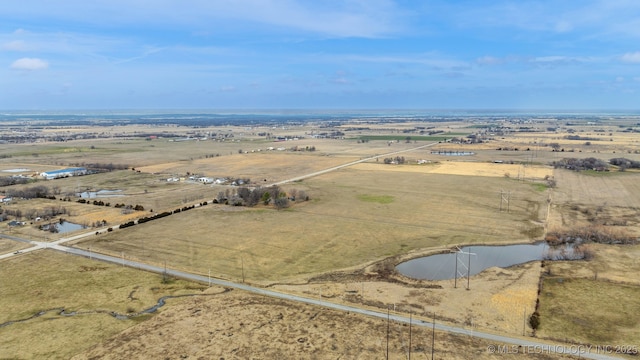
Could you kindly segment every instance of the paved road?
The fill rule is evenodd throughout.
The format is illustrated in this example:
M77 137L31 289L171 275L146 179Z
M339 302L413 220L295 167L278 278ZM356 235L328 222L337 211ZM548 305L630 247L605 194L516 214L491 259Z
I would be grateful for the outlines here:
M135 261L110 256L92 252L82 249L63 246L65 242L93 235L95 231L60 239L51 243L28 240L0 233L0 237L34 245L27 249L20 250L19 254L46 248L108 262L157 273L164 273L176 277L203 283L238 289L261 295L323 307L346 312L351 312L373 317L392 320L396 322L407 323L411 321L408 317L400 315L360 308L353 306L338 304L323 300L304 297L251 286L176 270L168 269ZM522 353L526 352L547 354L552 353L570 354L589 359L601 360L618 359L618 358L601 354L591 353L584 347L557 345L550 343L532 341L522 337L510 337L481 331L477 331L436 323L434 327L438 330L484 339L496 343L487 348L486 352L500 354L500 351L511 353ZM426 145L370 157L309 174L274 183L274 186L319 175L381 157L388 156L434 146L436 142ZM433 327L434 323L421 320L413 320L412 325L426 327ZM521 346L517 349L510 347L500 349L499 344L508 344ZM0 259L18 255L14 253L0 255ZM106 232L105 228L99 232Z
M383 154L373 156L365 158L355 161L344 164L319 171L296 177L289 179L276 182L270 185L280 185L291 182L297 181L316 176L340 169L368 161L374 160L381 157L386 157L412 151L419 150L424 148L431 147L439 143L435 142L424 145L408 149L400 150Z
M411 321L414 326L432 327L434 323L421 320L411 319L405 316L360 308L353 306L338 304L320 299L309 298L251 286L247 285L176 270L168 269L135 261L94 253L84 250L55 244L51 244L50 248L63 252L91 258L157 273L165 273L171 276L203 283L238 289L257 294L285 300L294 301L341 311L361 314L367 316L386 319L388 315L390 320L407 324ZM527 338L510 337L486 332L478 331L436 323L434 327L438 330L484 339L496 343L487 347L487 352L507 351L511 353L528 351L530 353L556 353L577 355L583 358L600 360L618 359L610 356L586 352L586 347L567 346L528 340ZM521 346L517 351L513 347L498 348L503 344L509 344Z

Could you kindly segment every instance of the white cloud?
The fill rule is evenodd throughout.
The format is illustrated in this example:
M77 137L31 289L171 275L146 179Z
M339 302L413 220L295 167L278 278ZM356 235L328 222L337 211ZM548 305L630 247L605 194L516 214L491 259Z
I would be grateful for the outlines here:
M16 70L38 70L47 69L49 65L47 61L37 58L22 58L13 62L10 67Z
M640 63L640 51L636 51L638 52L628 53L627 53L621 56L621 61L631 63Z
M561 20L555 24L555 31L561 33L569 32L569 31L573 30L573 25L567 21Z
M227 85L228 86L221 86L219 89L220 92L233 92L237 91L237 88L235 86L231 86Z
M406 21L400 20L407 14L392 0L353 0L341 1L265 0L187 1L187 6L183 3L170 0L138 1L123 0L95 1L67 0L63 3L50 6L29 7L13 5L3 6L4 13L15 18L24 17L42 17L67 22L117 25L132 24L177 25L186 26L198 33L219 33L218 28L229 26L239 30L238 22L242 21L284 29L292 29L323 36L336 37L358 37L373 38L386 36L406 27ZM128 11L121 11L124 7Z
M24 41L20 40L14 40L16 41L11 41L3 44L2 47L3 50L12 51L24 51L28 50L26 45Z
M499 65L503 63L504 63L504 59L499 58L490 56L484 56L477 59L476 60L477 63L481 65Z

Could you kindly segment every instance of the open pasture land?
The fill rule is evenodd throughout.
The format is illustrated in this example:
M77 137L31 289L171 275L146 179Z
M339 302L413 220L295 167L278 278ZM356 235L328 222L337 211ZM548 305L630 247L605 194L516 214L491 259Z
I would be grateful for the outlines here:
M378 311L384 311L388 308L401 313L427 318L435 313L439 321L460 327L484 331L496 332L518 336L524 333L532 336L533 332L528 324L523 324L523 312L529 315L534 312L541 269L540 262L536 261L503 269L494 266L470 278L470 290L466 290L467 284L466 279L458 279L457 288L453 279L436 281L415 281L396 274L393 278L403 281L376 280L375 274L377 265L368 266L362 271L355 270L321 276L306 284L290 284L274 285L275 289L318 298L329 298L331 301L374 308Z
M0 270L0 325L0 358L24 359L33 358L66 359L100 341L134 325L149 315L143 315L126 319L116 319L111 312L124 315L138 313L155 305L162 296L171 295L216 293L222 290L213 288L204 291L204 286L180 280L173 280L163 283L162 276L80 257L62 254L52 250L42 250L3 260ZM66 313L78 313L73 316L59 315L63 308ZM169 304L178 300L169 299ZM45 313L29 319L41 312Z
M13 252L21 250L27 248L31 246L30 244L18 242L11 240L6 239L4 238L0 238L0 254L4 254Z
M377 169L346 168L306 180L289 184L283 188L304 190L311 198L310 202L296 203L288 209L280 211L258 207L250 209L218 205L211 205L126 229L126 233L119 231L86 239L76 246L114 254L121 254L158 264L167 261L169 266L206 274L210 268L216 276L239 280L244 275L248 281L270 282L304 278L320 273L360 265L417 249L444 248L459 244L528 242L543 237L542 221L546 215L546 194L533 184L506 178L433 174L410 171L384 171L397 166L377 164ZM510 210L500 212L501 191L511 191Z
M592 244L594 255L591 261L565 262L547 262L543 272L543 282L540 297L540 327L537 333L538 337L599 345L636 345L636 350L640 345L640 326L637 315L640 311L640 281L636 275L640 270L640 245L622 245L618 246Z
M108 358L126 358L134 354L137 359L189 358L220 359L385 359L387 346L387 321L382 319L375 319L352 313L345 313L309 305L267 298L234 290L218 296L188 298L162 312L150 320L130 328L72 358L76 360ZM503 345L463 335L436 332L434 338L430 328L419 327L414 324L411 328L411 358L430 359L432 350L432 337L435 344L433 351L436 359L523 359L523 354L495 354L487 350L490 345ZM389 326L389 359L405 359L409 353L410 325L391 322ZM574 357L534 353L526 355L526 359L570 359ZM430 316L423 319L430 322Z
M640 224L637 219L640 214L640 173L634 172L620 172L600 173L578 172L561 169L557 169L554 173L558 186L552 192L552 204L549 225L550 230L591 225L605 225L616 231L625 231L640 237Z

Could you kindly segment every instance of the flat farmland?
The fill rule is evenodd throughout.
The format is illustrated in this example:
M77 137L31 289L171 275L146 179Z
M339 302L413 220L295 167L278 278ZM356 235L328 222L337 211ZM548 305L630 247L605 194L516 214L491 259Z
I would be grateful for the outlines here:
M599 223L618 224L613 229L628 231L637 235L640 234L640 223L638 222L640 198L640 173L635 172L595 173L576 172L562 169L553 172L558 185L553 191L551 212L549 224L549 229L581 226L591 223Z
M135 318L116 319L111 312L124 315L137 313L155 305L160 297L168 295L200 294L220 292L218 288L207 289L203 286L180 280L162 281L162 276L115 265L94 261L81 257L62 254L51 250L42 250L3 260L0 272L0 318L0 358L36 358L67 359L91 345L134 325L149 317L145 315ZM62 309L73 316L59 315Z
M269 282L308 277L315 274L360 265L416 249L449 247L455 244L525 242L540 238L543 233L542 221L546 213L546 194L531 184L502 177L465 176L389 171L393 166L379 164L377 171L348 168L285 186L308 192L311 201L297 204L283 211L257 208L249 209L217 205L208 206L170 216L161 221L142 224L126 230L90 238L76 245L85 248L90 246L97 251L128 256L156 263L168 262L169 266L204 273L210 269L217 276L235 279L245 278L250 281ZM509 211L500 212L500 191L512 191Z
M281 151L265 151L260 153L238 154L229 156L201 159L180 163L165 163L138 168L144 172L165 174L169 176L173 174L186 174L186 172L200 174L204 176L249 179L258 185L267 184L285 180L300 175L314 172L360 159L360 157L347 155L337 156L323 156L319 154L305 153L293 153Z
M234 290L217 296L188 298L162 312L149 321L139 324L101 342L71 359L77 360L111 358L127 358L133 353L137 359L181 358L229 359L384 359L387 349L387 322L382 319L375 319L352 313L345 313L304 304L268 298ZM477 359L484 360L497 359L497 355L487 350L488 346L497 343L459 334L444 333L436 331L435 335L428 328L390 322L388 348L390 359L402 359L408 357L411 331L411 358L424 359L431 358L433 338L435 344L433 351L436 359ZM575 357L557 354L530 353L526 359L571 359ZM499 354L500 360L523 359L523 354Z
M640 281L636 275L640 269L640 263L637 259L640 254L640 245L612 245L590 244L594 254L592 261L582 262L548 262L542 277L543 282L539 309L541 320L538 336L544 338L575 341L597 345L605 344L618 345L636 345L640 344L640 328L636 314L640 311Z
M128 166L125 170L6 187L9 192L40 184L52 190L57 199L16 199L1 206L5 210L23 210L24 227L0 226L9 235L48 241L77 234L50 234L38 229L39 222L27 214L54 206L64 206L68 212L53 219L85 224L107 219L108 226L216 198L219 192L235 193L237 186L204 184L188 179L188 175L250 179L249 187L264 186L364 159L370 160L316 176L280 185L284 192L303 191L311 198L281 210L261 204L251 208L211 204L131 227L94 235L98 228L81 230L89 235L68 245L160 266L256 285L380 311L389 308L427 320L436 312L439 321L468 329L572 341L638 341L637 324L630 320L637 311L637 246L588 245L593 252L591 261L528 263L503 269L492 267L471 278L471 291L450 280L418 281L393 272L393 266L402 261L448 250L457 245L522 243L545 239L546 230L563 230L593 225L640 235L638 204L640 200L640 174L631 170L621 173L572 172L551 167L549 162L567 157L609 159L620 156L639 161L637 133L621 133L613 126L602 129L560 126L554 132L546 130L554 121L537 124L537 132L528 132L529 124L515 121L506 127L488 124L501 133L474 143L466 136L488 125L463 121L434 124L438 136L457 137L454 142L434 142L416 132L425 122L371 123L367 119L325 128L320 124L274 127L225 126L208 128L127 126L47 129L48 136L62 133L79 138L88 132L104 132L113 138L37 142L29 144L0 144L0 172L26 174L92 163ZM134 356L143 358L191 356L237 358L271 356L381 358L383 322L247 294L196 285L117 266L42 250L3 260L0 277L17 281L0 282L0 323L24 319L42 310L62 307L87 313L66 318L53 311L32 319L0 327L0 357L16 357L81 358ZM478 339L437 333L436 346L446 358L493 358ZM212 294L170 301L157 315L119 321L100 310L133 313L154 303L161 294ZM114 190L113 196L88 199L109 202L111 207L76 203L78 191ZM406 355L406 328L395 324L398 333L392 335L392 358ZM536 333L524 321L535 309L539 296L543 325ZM12 253L28 245L0 238L0 253ZM415 333L421 340L415 355L429 358L424 333ZM443 156L432 150L473 151L471 156ZM170 142L168 138L138 136L161 130L175 135ZM144 211L115 209L114 204L143 205ZM345 133L333 139L311 137L338 130ZM406 164L385 164L385 158L406 158ZM26 350L24 339L37 339L42 342ZM591 141L567 139L571 135L594 137ZM537 294L541 273L547 292ZM557 142L565 151L551 151L551 143ZM225 134L224 139L212 140L212 134ZM175 183L166 180L170 177L183 178Z

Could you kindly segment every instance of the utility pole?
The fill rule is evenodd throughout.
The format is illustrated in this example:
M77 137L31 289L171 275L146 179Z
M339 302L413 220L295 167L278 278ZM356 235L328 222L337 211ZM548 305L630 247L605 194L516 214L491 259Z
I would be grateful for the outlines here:
M387 318L387 325L386 344L386 359L388 360L389 358L389 334L390 328L389 330L390 324L390 320L389 307L388 305Z
M457 288L457 284L458 270L457 271L458 265L458 257L456 253L455 256L455 265L454 282L454 288Z
M243 257L241 257L241 262L242 278L242 283L246 282L245 281L244 268L244 264Z
M467 290L470 290L470 275L471 253L469 253L468 255L468 259L467 276Z
M526 336L526 307L524 307L523 312L523 336Z
M511 191L504 192L506 191L502 190L500 192L500 200L501 198L500 207L500 212L504 211L503 210L503 203L506 204L506 211L509 212L510 212L510 208L509 204L510 200L510 195Z
M409 332L409 345L408 360L411 360L411 355L412 337L412 313L410 313Z
M431 353L431 360L434 360L434 355L435 337L435 311L433 314L433 319L432 326L433 324L432 331L432 336Z
M464 264L464 262L460 262L462 266L467 268L467 274L466 272L467 282L467 290L471 289L470 288L470 266L471 262L470 260L472 255L477 255L477 254L469 252L464 252L461 248L457 247L455 248L458 250L455 254L456 260L456 272L455 276L454 287L457 287L457 276L464 277L464 273L461 273L458 269L458 256L461 255L467 255L468 257L468 263L466 267Z

